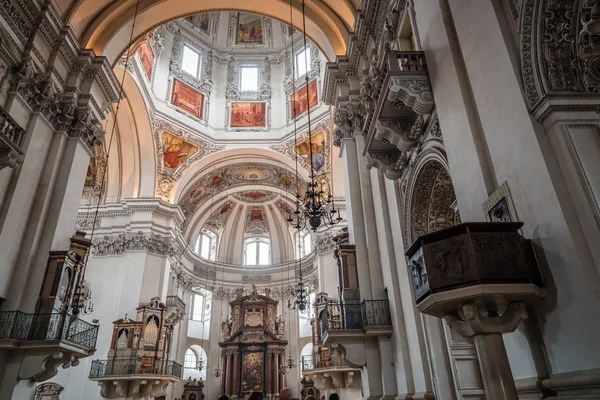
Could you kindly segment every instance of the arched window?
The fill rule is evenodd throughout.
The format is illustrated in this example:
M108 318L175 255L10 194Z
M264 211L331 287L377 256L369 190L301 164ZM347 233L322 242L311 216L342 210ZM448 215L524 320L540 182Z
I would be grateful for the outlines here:
M297 232L296 237L296 252L299 257L303 257L311 253L312 249L312 241L310 233L307 231L303 231L301 232Z
M211 261L215 260L217 239L217 235L209 230L204 229L200 234L196 242L195 251L198 255L203 258Z
M197 357L194 351L190 349L187 349L185 354L184 363L184 368L192 368L192 369L196 368L197 361Z
M256 265L270 265L270 241L267 239L255 238L245 240L244 251L244 264L249 266Z

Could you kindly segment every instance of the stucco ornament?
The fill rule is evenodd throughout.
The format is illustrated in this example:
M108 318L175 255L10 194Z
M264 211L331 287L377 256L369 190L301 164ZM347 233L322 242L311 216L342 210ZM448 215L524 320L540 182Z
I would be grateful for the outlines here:
M122 255L130 251L147 251L159 255L175 257L178 253L178 248L175 242L171 237L161 236L153 233L145 234L141 232L135 233L122 233L117 235L105 236L94 241L92 248L92 254L95 256L103 256Z

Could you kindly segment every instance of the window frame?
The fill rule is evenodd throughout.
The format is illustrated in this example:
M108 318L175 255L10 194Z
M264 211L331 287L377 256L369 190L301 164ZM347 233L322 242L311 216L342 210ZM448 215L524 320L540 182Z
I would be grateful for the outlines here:
M249 238L244 241L244 247L243 251L244 257L244 266L259 267L271 265L272 262L271 257L271 242L269 239L261 238ZM248 245L256 245L255 262L254 264L248 264ZM262 243L267 246L267 263L262 264L260 263L261 255L260 248Z
M295 70L295 75L296 73L295 79L298 79L304 76L310 72L310 65L312 61L312 56L310 47L305 48L303 46L298 52L297 50L294 56ZM306 69L301 75L299 71L300 71L298 58L302 53L306 53L305 54L303 61L305 61L304 65L302 65L302 69Z
M181 54L181 71L186 74L192 76L196 79L200 79L202 71L203 53L202 51L191 45L187 43L183 43ZM196 66L196 74L193 74L183 68L186 48L198 55L198 62Z
M188 348L184 356L184 368L191 369L196 369L197 364L198 360L198 356L194 350L190 348ZM188 357L190 352L193 357L194 357L193 366L188 366Z
M240 92L255 93L259 91L261 86L261 70L260 65L256 64L251 64L242 64L239 66L238 77L238 84ZM256 89L250 90L243 90L243 71L246 69L256 69Z
M205 294L201 293L194 292L191 298L190 313L190 320L199 322L203 322L207 321L203 318L204 314L204 311L207 299ZM202 297L200 308L199 319L197 319L198 315L196 312L196 308L199 297Z
M215 261L216 257L216 249L218 242L218 235L210 230L203 229L197 237L195 246L194 251L198 255L203 259L210 261ZM209 241L208 250L208 258L202 256L202 245L206 237Z
M306 231L296 232L296 251L297 255L301 258L306 256L313 251L312 246L312 237L310 236L310 232ZM307 251L306 244L307 239L310 245Z

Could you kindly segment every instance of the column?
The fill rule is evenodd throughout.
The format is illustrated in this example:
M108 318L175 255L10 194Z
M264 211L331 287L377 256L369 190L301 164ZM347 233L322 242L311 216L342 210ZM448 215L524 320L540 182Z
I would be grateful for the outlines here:
M233 379L232 388L233 396L237 397L240 388L239 387L239 373L240 367L239 362L239 353L235 352L233 356L233 375L232 373Z
M273 354L270 350L267 354L267 359L266 388L267 396L271 396L273 392L272 385L274 379L273 372Z
M365 299L372 299L373 295L370 280L366 233L364 227L364 215L363 211L360 185L356 181L356 177L360 176L356 142L354 138L346 138L342 140L340 155L342 156L345 167L344 170L344 179L346 191L345 195L347 214L349 237L350 243L356 245L356 254L358 277L361 296Z
M225 389L225 394L229 396L231 396L232 395L231 390L231 385L233 372L232 363L232 358L230 353L227 353L226 356L227 371Z
M410 360L409 345L406 330L400 291L400 285L397 274L396 251L393 238L392 223L400 225L400 220L392 221L389 209L386 181L390 181L393 190L393 181L388 180L382 175L372 168L371 173L373 180L373 197L377 195L382 206L375 209L376 220L379 234L380 254L382 265L382 274L384 279L388 284L387 296L389 301L392 324L394 328L392 340L396 390L398 394L415 393ZM392 369L382 367L385 381L387 372ZM386 394L388 385L384 383L384 394Z
M472 337L475 342L485 392L486 400L506 400L519 398L502 336L503 333L514 332L522 320L528 317L523 303L510 303L501 316L495 311L499 306L490 304L488 309L482 304L469 303L463 305L459 310L444 317L451 327L463 337Z
M48 173L45 167L47 154L51 154L58 150L59 144L54 134L54 130L46 120L38 113L34 113L26 128L26 133L23 145L24 157L21 165L13 171L12 180L7 190L10 194L6 194L0 209L0 252L3 256L3 261L0 265L0 297L7 298L1 309L6 310L18 308L19 304L8 296L8 292L11 285L11 280L17 260L30 215L32 205L37 198L38 184L43 175Z
M274 358L275 362L275 371L274 375L275 379L275 387L276 395L278 396L282 388L280 385L280 368L281 366L279 361L281 356L281 353L276 353Z
M220 394L225 394L226 392L226 381L228 374L229 371L227 369L226 357L225 353L222 353L221 357L222 373L220 385Z
M17 261L18 268L16 269L8 291L7 308L34 311L46 267L50 250L67 250L69 246L69 239L73 233L85 176L91 153L87 147L79 138L69 137L63 132L56 132L52 144L53 150L47 159L41 182L38 188Z
M363 288L360 284L361 300L380 299L386 298L384 291L384 286L379 253L379 245L374 207L375 207L374 196L371 180L371 175L366 165L366 158L362 156L362 152L365 147L365 139L363 135L358 134L355 136L360 182L359 187L362 193L363 219L366 237L366 243L367 249L372 249L372 251L367 251L372 297L365 297L363 294ZM362 268L359 264L357 268Z

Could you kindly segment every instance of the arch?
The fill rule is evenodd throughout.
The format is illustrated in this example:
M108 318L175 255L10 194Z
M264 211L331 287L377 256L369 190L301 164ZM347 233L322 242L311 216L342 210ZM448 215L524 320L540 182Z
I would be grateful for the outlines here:
M447 161L443 149L433 145L422 151L414 166L406 184L403 210L404 228L404 240L406 248L420 236L455 224L460 222L460 216L454 205L456 199Z
M80 0L74 4L67 16L67 22L77 34L83 47L93 49L97 54L106 56L113 64L125 50L131 33L131 28L137 0L120 0L112 2L105 0ZM241 11L259 14L287 23L291 19L288 1L274 0L263 0L255 2L249 2L241 8L238 0L209 0L200 2L184 0L153 0L141 3L133 36L137 39L147 32L168 21L196 13L216 11ZM355 24L356 11L348 1L322 2L312 0L306 3L306 33L317 45L331 62L337 57L345 55L351 29ZM293 1L292 21L295 28L302 32L301 2Z
M206 378L206 374L208 362L207 354L203 347L196 344L192 344L186 351L184 359L184 374L183 379L198 379L202 378L204 381ZM203 363L203 367L202 370L198 370L194 367L186 366L186 361L191 359L190 355L193 355L195 363L202 359Z

